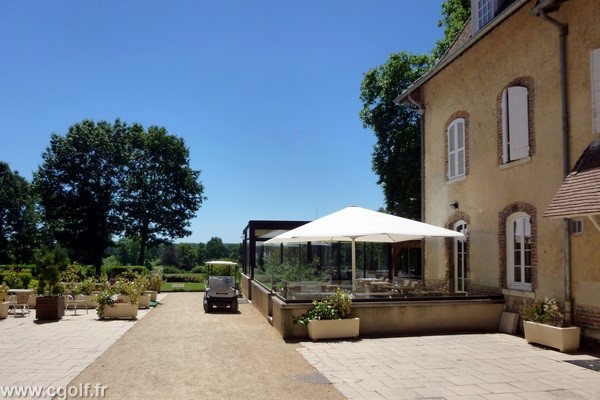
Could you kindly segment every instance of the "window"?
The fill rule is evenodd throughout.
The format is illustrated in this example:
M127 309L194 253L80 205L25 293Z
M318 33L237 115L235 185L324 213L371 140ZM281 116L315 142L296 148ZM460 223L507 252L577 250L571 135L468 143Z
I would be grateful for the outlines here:
M448 179L450 180L465 176L465 119L459 118L451 122L447 129L448 151Z
M467 226L466 222L461 220L454 224L454 230L462 233L466 236L462 238L454 238L454 272L455 292L466 292L467 288L466 286L467 278Z
M501 103L502 115L502 159L504 164L521 159L529 157L530 153L529 139L528 88L523 86L511 86L503 91Z
M600 133L600 49L594 49L591 54L591 71L592 75L591 80L592 88L591 86L592 96L592 103L593 133Z
M532 241L531 218L528 214L521 212L510 215L506 223L507 261L507 284L509 289L526 290L532 291Z
M580 235L583 234L584 228L584 223L583 219L572 219L571 222L571 232L576 235Z
M473 25L473 34L479 30L490 22L494 17L498 8L498 0L471 0L471 4Z

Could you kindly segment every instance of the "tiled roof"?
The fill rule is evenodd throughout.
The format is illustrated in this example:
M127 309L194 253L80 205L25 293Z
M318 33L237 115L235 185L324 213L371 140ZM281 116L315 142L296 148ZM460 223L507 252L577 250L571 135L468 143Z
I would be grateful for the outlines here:
M600 139L596 139L583 153L568 176L566 178L551 202L543 217L567 217L600 214Z

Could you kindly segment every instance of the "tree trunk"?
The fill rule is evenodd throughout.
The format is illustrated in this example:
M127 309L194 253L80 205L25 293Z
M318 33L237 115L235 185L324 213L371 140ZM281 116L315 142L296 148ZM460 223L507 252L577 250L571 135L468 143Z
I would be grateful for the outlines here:
M141 230L140 237L140 251L138 260L138 264L142 266L146 265L145 264L145 255L147 244L148 238L147 231L148 229L146 224L145 223Z

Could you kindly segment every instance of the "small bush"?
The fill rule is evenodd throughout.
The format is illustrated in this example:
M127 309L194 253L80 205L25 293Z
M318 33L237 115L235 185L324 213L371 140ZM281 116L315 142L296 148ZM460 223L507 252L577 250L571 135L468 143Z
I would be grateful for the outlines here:
M204 273L206 272L206 268L203 266L194 266L190 271L190 273Z
M121 275L126 274L134 273L135 274L140 274L144 275L148 273L148 270L143 266L116 266L112 267L106 267L106 273L109 278L115 278Z
M171 266L167 266L163 268L163 273L166 274L181 274L186 272L176 267Z

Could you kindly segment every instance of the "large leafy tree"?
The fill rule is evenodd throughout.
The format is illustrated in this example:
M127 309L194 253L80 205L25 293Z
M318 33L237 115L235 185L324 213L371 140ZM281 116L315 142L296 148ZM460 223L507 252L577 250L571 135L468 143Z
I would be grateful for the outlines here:
M224 258L228 256L228 252L227 248L223 243L222 239L218 237L213 237L206 243L205 250L204 248L206 260L218 260Z
M460 33L470 16L471 0L447 0L442 3L442 20L438 21L438 26L444 28L444 35L442 39L438 40L435 47L432 51L432 56L435 61L439 60L449 48L459 33Z
M103 121L96 123L88 119L71 126L65 136L52 134L49 147L44 151L42 164L34 175L34 184L39 195L43 218L50 227L57 241L69 250L70 259L81 263L95 265L98 274L105 250L112 242L112 237L122 231L122 225L117 206L126 157L123 146L128 129L127 125L118 120L113 124Z
M202 204L204 187L199 180L200 171L193 170L189 164L189 151L182 139L168 133L164 127L151 126L146 133L140 125L133 125L128 138L128 156L127 171L124 182L120 208L122 212L126 236L139 238L140 247L138 265L144 265L147 248L156 246L169 240L187 236L191 233L188 228L191 220Z
M12 171L7 163L0 161L0 263L24 263L31 262L38 240L38 231L37 227L38 217L35 206L35 198L29 182L16 171Z
M439 26L444 28L444 37L437 42L430 55L407 54L406 52L391 54L385 63L365 73L361 86L360 99L364 103L359 115L365 128L370 128L377 137L372 156L372 168L379 178L377 183L382 186L387 210L393 214L420 220L420 141L418 116L414 107L407 105L396 106L392 101L443 56L462 29L470 14L470 0L447 0L442 3L442 18L439 22Z
M426 55L416 55L403 52L390 55L386 63L365 73L361 86L360 98L363 103L363 107L359 114L365 128L370 128L375 134L378 140L373 149L372 168L379 177L378 184L383 188L387 211L397 215L415 219L420 219L420 141L418 117L414 109L407 105L398 106L392 101L406 88L429 68L430 57Z

